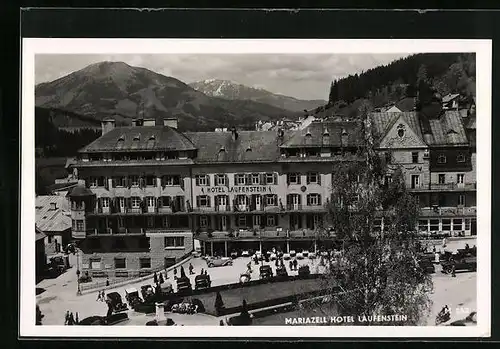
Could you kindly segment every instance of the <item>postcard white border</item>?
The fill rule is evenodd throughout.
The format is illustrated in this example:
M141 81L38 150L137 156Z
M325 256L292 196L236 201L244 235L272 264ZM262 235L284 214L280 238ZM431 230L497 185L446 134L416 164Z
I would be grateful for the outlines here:
M491 91L492 47L491 40L374 40L354 39L344 40L288 39L281 40L267 39L81 39L26 38L22 40L22 109L21 126L22 142L21 165L21 243L20 336L35 337L164 337L168 338L177 337L234 337L247 338L258 337L305 338L322 337L326 338L345 337L489 337L491 325L491 145ZM477 326L465 327L419 327L401 326L396 328L372 326L363 327L355 326L251 326L245 327L223 326L174 326L170 327L94 326L91 332L84 326L35 326L35 242L33 229L35 225L34 101L35 71L34 59L36 54L228 54L251 54L278 53L285 54L356 53L360 54L405 53L427 53L432 52L476 52L477 110L477 150L480 155L477 159L477 193L478 225L477 245L479 249L477 275L477 305L478 319Z

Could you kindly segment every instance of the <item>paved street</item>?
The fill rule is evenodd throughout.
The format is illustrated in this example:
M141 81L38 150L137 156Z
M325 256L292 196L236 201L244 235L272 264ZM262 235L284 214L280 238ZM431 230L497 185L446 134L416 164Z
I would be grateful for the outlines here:
M96 301L98 291L77 297L76 256L70 255L70 263L73 267L57 278L40 282L37 286L46 290L37 296L37 301L44 316L43 325L63 325L65 312L68 311L79 314L79 319L95 315L105 315L107 310L106 303ZM434 286L434 292L432 298L434 304L432 314L428 322L429 326L433 324L437 312L446 304L451 308L453 320L461 319L468 315L460 311L465 310L476 311L476 273L457 273L455 278L441 273L440 266L436 266L436 272L433 276ZM241 273L245 272L250 258L246 257L241 257L234 260L233 266L208 268L206 262L200 258L195 258L183 265L188 275L188 265L193 263L195 274L199 274L201 268L207 269L210 275L213 286L238 282ZM140 286L153 283L153 276L150 279L111 289L106 292L120 292L125 303L125 289L133 287L140 290ZM466 242L472 247L475 243L475 239L448 242L447 249L451 250L464 247ZM318 265L319 260L303 259L298 265L306 264L310 265L311 272L323 271ZM252 263L252 280L259 277L258 266ZM138 315L131 313L131 324L136 324L140 319L136 319ZM177 284L172 281L173 275L170 271L168 282L172 282L175 290ZM289 271L287 260L285 265L290 275L296 275L296 271ZM193 285L195 275L189 275ZM192 320L178 320L187 324ZM204 319L203 323L209 323L213 320ZM274 263L269 263L275 273Z

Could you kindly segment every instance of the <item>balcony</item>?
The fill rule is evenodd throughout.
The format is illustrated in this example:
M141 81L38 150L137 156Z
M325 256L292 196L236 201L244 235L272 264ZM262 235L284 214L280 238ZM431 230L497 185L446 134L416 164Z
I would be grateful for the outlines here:
M72 238L77 239L84 239L86 236L86 232L84 231L76 231L72 230L71 234Z
M454 216L476 216L477 212L477 207L433 207L431 208L421 208L421 216L426 217Z
M414 192L419 191L474 191L477 189L477 183L431 183L427 186L422 185L418 186L410 187L407 189Z
M87 229L86 232L86 236L116 236L125 235L129 236L134 235L144 235L144 229L142 228L115 228L117 229L107 228L104 229L100 228L96 228L92 229Z

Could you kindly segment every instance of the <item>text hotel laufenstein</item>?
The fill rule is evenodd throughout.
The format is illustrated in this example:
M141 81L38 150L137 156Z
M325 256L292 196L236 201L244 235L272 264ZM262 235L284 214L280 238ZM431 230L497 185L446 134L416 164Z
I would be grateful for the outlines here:
M326 324L330 325L341 324L374 323L406 322L408 319L407 315L374 315L368 316L362 315L360 316L340 316L318 317L295 317L285 318L285 325L304 325L315 324L322 325Z

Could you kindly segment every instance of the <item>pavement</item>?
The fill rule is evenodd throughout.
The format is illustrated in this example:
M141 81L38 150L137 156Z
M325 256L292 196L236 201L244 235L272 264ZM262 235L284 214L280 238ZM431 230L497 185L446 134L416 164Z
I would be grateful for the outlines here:
M105 302L97 301L97 292L77 296L76 255L70 255L71 268L57 278L44 280L37 284L37 288L42 288L46 290L37 296L37 302L44 317L42 324L47 325L63 325L66 311L77 313L80 320L87 317L97 315L105 316L108 307ZM433 303L432 312L428 320L428 325L433 325L436 315L446 303L451 309L452 321L462 319L477 308L476 272L457 273L455 278L441 273L441 266L436 266L436 272L433 276L434 291L431 297ZM195 274L188 276L194 286L194 277L203 269L208 270L213 286L239 282L240 275L247 270L247 263L252 260L248 257L239 257L233 261L233 266L208 268L206 261L201 258L194 258L183 265L187 275L189 262L193 265ZM134 288L140 291L140 286L154 283L152 278L109 289L105 292L119 292L122 298L125 303L125 289ZM453 250L464 247L467 242L471 247L476 244L475 238L450 241L446 249ZM306 259L299 261L299 265L308 264L312 273L323 272L323 267L319 266L319 258L314 260ZM166 317L176 316L179 324L198 324L196 318L199 316L184 315L179 318L180 314L170 314ZM142 322L144 314L138 314L129 309L130 324L136 324L140 323L145 324L148 320ZM252 262L252 280L259 277L258 266ZM203 319L199 324L219 323L215 317L211 319ZM169 273L167 282L171 282L175 291L176 284L173 280L173 273ZM289 275L296 275L298 271L290 271L288 261L284 261ZM275 275L276 271L274 262L269 263Z

